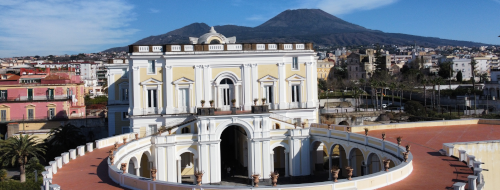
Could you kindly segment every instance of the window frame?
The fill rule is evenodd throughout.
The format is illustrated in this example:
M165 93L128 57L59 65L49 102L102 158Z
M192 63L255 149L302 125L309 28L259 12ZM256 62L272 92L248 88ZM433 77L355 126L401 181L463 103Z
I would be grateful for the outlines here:
M32 108L28 108L27 111L28 115L27 113L28 117L26 118L29 120L34 120L35 118L35 110ZM30 118L30 111L32 111L32 118Z
M4 110L0 110L0 121L4 122L7 121L7 110L3 109ZM5 113L5 114L2 113L6 112Z
M147 75L156 75L157 73L156 64L157 66L157 61L155 60L148 60L147 69ZM150 73L150 68L153 71L151 72Z
M292 57L292 63L291 68L293 71L297 71L301 69L300 68L298 61L298 57Z

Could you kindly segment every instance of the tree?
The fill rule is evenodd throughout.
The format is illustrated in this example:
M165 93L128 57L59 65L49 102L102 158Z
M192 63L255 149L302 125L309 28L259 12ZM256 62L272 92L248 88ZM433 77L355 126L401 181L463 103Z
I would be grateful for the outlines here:
M318 89L325 91L327 90L327 85L325 80L323 79L319 79L318 82Z
M108 82L106 78L105 78L103 83L102 84L102 92L107 95L108 93Z
M448 62L441 63L439 66L439 68L438 75L444 79L448 79L452 77L451 74L451 67L452 63L448 61Z
M473 89L477 89L475 87L475 75L477 62L473 59L472 59L470 64L471 66L472 75L471 80L472 78ZM476 108L477 102L476 101L477 99L475 91L474 94L474 111L476 112L477 109Z
M407 101L405 105L405 112L412 115L419 116L425 116L426 112L423 110L425 109L423 105L420 103L416 101Z
M456 74L456 78L457 82L462 82L463 78L462 71L458 71L457 76Z
M55 157L68 150L76 148L76 147L85 143L85 137L81 133L81 129L71 124L66 124L68 125L58 127L58 128L51 129L49 136L45 141L46 145L49 147L47 154L47 158L51 158Z
M18 164L20 168L20 181L25 183L26 179L26 175L25 166L28 161L28 157L41 157L45 152L45 144L39 143L35 136L26 135L20 134L20 136L16 136L12 137L6 140L5 144L1 147L0 152L1 152L0 159L4 167L5 166L10 165L14 166L14 165Z
M391 89L392 99L392 103L394 106L394 91L395 91L397 86L395 82L391 82L389 85L390 91Z

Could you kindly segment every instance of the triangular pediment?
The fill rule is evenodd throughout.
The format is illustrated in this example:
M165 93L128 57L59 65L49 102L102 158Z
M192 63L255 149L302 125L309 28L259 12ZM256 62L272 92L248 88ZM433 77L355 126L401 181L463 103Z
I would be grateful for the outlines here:
M174 81L173 80L173 84L189 84L194 83L194 81L185 77L182 77L178 79Z
M301 76L297 74L295 74L291 76L286 79L288 81L301 81L306 79L306 78Z
M258 80L260 82L273 82L278 80L279 79L270 75L267 75L263 77Z
M148 79L140 83L140 85L158 85L162 84L162 82L156 79L152 78L151 78L149 79Z

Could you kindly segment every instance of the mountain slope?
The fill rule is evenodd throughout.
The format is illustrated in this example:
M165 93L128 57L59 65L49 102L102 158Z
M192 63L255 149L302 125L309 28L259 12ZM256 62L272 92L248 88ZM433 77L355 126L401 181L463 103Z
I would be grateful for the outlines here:
M366 45L378 43L383 44L406 45L412 44L416 42L421 45L431 47L447 45L456 46L479 46L487 44L473 42L452 40L395 33L386 33L365 28L345 21L323 11L318 9L300 9L296 10L287 10L281 13L257 27L250 27L231 25L215 26L216 31L228 37L237 36L237 43L294 42L312 42L316 45ZM136 42L135 45L168 44L189 44L188 37L198 37L208 32L210 28L206 23L194 23L161 35L147 37ZM127 51L128 47L119 47L106 50L106 52L115 51Z

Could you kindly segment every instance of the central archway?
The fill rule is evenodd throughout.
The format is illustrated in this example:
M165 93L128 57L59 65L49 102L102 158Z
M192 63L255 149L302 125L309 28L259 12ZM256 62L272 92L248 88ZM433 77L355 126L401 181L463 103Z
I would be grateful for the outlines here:
M248 169L248 135L246 130L242 127L238 125L230 125L221 132L220 138L220 155L221 177L221 181L230 182L242 183L246 183L247 179Z

